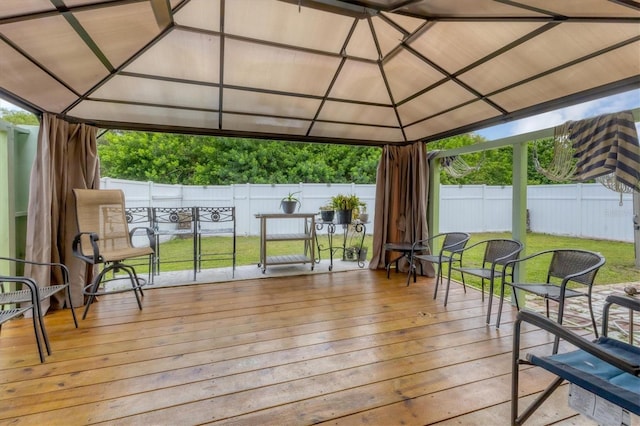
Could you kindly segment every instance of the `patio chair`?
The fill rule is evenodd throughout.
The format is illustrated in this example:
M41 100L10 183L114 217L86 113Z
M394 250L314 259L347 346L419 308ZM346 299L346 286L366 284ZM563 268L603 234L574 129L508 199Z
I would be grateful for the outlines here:
M520 310L520 304L517 290L528 292L544 298L546 307L546 316L550 317L549 301L552 300L558 304L557 323L562 324L566 299L577 297L587 297L588 305L593 328L596 338L598 333L592 305L592 289L596 274L605 263L604 257L597 253L585 250L575 249L551 249L532 254L523 258L511 260L504 266L512 268L518 265L532 264L534 262L548 259L549 263L546 274L546 282L513 282L513 274L510 282L507 276L502 277L499 308L496 325L499 328L504 297L505 286L513 287L514 299L518 310ZM583 285L584 289L568 288L570 282Z
M202 261L213 261L230 260L232 267L232 278L235 278L236 260L236 224L235 207L195 207L197 250L196 248L197 272L201 272L202 268ZM202 236L226 236L230 238L230 243L223 246L212 252L204 253L202 245Z
M58 263L46 263L6 257L0 257L0 262L9 264L9 270L15 270L17 266L29 264L35 267L46 267L50 271L56 267L60 272L61 284L39 287L32 278L15 275L0 275L0 304L2 308L0 312L0 327L4 322L31 311L36 341L41 362L44 362L44 355L41 340L43 341L48 355L52 354L43 318L40 302L60 292L65 292L66 301L77 329L78 325L71 298L69 283L69 272L65 265ZM6 284L10 288L5 288Z
M518 313L514 326L512 362L511 411L511 425L522 425L566 379L571 385L569 401L571 406L572 398L582 397L592 403L592 411L586 412L579 411L601 424L611 422L601 419L599 410L605 407L604 411L607 416L613 416L614 410L611 405L603 404L600 399L640 416L640 348L618 340L606 337L609 311L608 306L615 304L633 311L640 311L640 300L625 296L609 295L606 300L607 307L603 312L603 321L602 336L594 341L584 338L545 316L525 309ZM557 376L541 394L520 414L518 414L519 365L531 365L543 368ZM540 328L563 340L571 348L570 352L543 355L540 350L527 354L524 359L520 359L520 341L523 322Z
M155 233L149 233L148 230L153 228L152 208L148 207L125 207L125 215L130 228L130 233L132 240L132 244L135 246L142 244L147 244L151 247L156 247L156 237ZM148 267L148 280L149 284L154 284L154 277L157 273L155 269L156 267L155 250L153 256L145 256L141 259L144 263L133 264L132 261L128 261L129 265L135 266L143 264Z
M451 264L453 262L460 263L461 259L460 253L456 251L465 248L470 238L470 234L462 232L450 232L437 234L425 239L416 241L413 245L409 258L409 270L407 278L407 286L409 286L411 274L413 273L413 281L416 282L416 263L419 263L422 271L422 261L430 262L437 265L435 290L434 295L435 299L439 284L442 280L443 273L442 268L443 263ZM423 247L427 247L425 255L422 251L416 251L413 247ZM433 250L439 246L440 250Z
M161 262L167 263L192 262L193 268L193 280L196 280L198 264L197 260L198 250L196 219L195 207L154 207L152 210L152 218L153 228L156 236L155 255L155 272L160 273ZM192 257L185 259L163 260L161 254L161 242L171 238L192 238Z
M463 288L466 294L466 288L465 275L469 275L476 276L481 278L482 301L484 302L484 290L485 280L489 280L489 297L486 324L490 323L494 285L496 278L504 275L513 276L513 267L506 264L510 261L518 258L524 247L522 243L516 240L510 239L487 239L476 243L454 252L462 258L465 252L472 250L478 250L484 247L484 253L481 265L467 266L463 266L461 259L460 266L450 265L444 303L445 307L447 303L452 271L457 271L461 273Z
M78 232L73 241L72 249L74 255L90 265L103 265L102 269L90 283L84 285L83 292L88 298L83 315L84 320L91 305L97 296L107 293L117 293L127 291L133 291L135 295L139 309L142 309L140 296L143 296L142 287L146 284L146 280L138 277L133 266L124 263L125 261L146 256L153 256L154 252L152 246L134 247L125 214L125 199L123 190L107 190L73 189L76 205ZM106 288L105 284L119 280L129 280L131 287L117 288ZM154 231L148 227L147 234L151 236ZM122 271L127 275L123 277L115 274ZM108 273L114 273L113 278L106 278Z

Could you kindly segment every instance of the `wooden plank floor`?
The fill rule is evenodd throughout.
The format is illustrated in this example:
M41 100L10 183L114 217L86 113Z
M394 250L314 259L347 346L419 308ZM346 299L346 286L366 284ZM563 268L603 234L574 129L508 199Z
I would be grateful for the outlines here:
M449 305L444 309L441 296L432 299L434 279L422 278L407 288L404 274L392 274L389 280L383 271L362 270L338 273L261 279L145 290L142 312L138 310L132 292L103 297L74 330L68 310L45 316L53 351L44 364L38 362L30 320L22 319L3 325L0 341L0 424L38 425L131 424L149 425L222 424L246 425L365 424L508 425L509 419L510 383L513 309L505 308L501 329L484 325L486 310L477 291L452 284ZM566 405L566 394L549 401L528 424L586 424ZM550 376L538 369L526 369L522 375L521 395L527 400L546 385ZM547 347L552 340L546 333L531 329L524 334L523 343L525 347Z

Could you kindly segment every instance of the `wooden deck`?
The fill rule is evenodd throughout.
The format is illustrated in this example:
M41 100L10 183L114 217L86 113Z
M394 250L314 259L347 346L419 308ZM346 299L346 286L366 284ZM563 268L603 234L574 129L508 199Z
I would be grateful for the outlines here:
M443 308L442 297L432 300L434 279L421 278L406 288L404 274L392 274L389 280L383 271L360 271L203 284L145 290L144 309L139 312L131 292L102 297L76 331L67 310L47 315L46 323L54 353L40 365L29 320L22 319L3 325L0 341L0 424L77 425L101 423L154 425L215 424L254 425L357 424L378 425L504 425L509 423L512 331L513 308L505 308L501 329L484 325L485 310L478 291L470 289L464 294L460 285L452 285L448 308ZM565 392L547 402L527 424L589 424L567 407ZM550 376L539 369L528 369L521 376L523 400L544 388ZM523 341L527 347L546 346L552 339L540 330L528 330Z

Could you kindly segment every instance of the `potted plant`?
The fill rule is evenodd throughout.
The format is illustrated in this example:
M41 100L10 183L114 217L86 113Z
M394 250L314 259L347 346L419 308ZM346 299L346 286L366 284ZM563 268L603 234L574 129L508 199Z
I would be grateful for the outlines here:
M334 219L335 211L332 205L330 204L326 204L322 206L319 208L320 212L321 218L323 222L332 222Z
M288 195L282 198L280 205L284 213L290 214L294 213L297 207L299 211L299 209L301 204L299 200L295 195L301 192L299 191L295 192L289 192Z
M337 194L331 198L331 203L333 207L336 211L337 221L338 224L349 224L352 222L352 218L353 210L357 210L361 203L357 195L353 194L348 195L342 194Z

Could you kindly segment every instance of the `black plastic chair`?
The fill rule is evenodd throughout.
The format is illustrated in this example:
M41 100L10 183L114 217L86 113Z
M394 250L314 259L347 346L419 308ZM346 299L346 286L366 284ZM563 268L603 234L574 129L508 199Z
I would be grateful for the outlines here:
M499 309L496 326L499 328L504 297L505 286L513 287L516 306L520 311L520 304L518 298L517 290L528 292L544 298L546 306L546 314L549 318L549 301L552 300L558 304L557 321L562 324L565 303L566 299L577 297L587 297L592 326L596 337L598 337L598 333L592 305L592 289L596 274L605 263L605 258L597 253L585 250L575 249L553 249L538 252L516 260L509 261L506 266L513 268L517 265L527 264L549 258L549 264L546 275L546 280L542 282L513 282L513 274L510 282L507 276L503 276L501 288ZM584 290L567 287L570 282L584 285Z
M437 264L436 279L434 298L436 297L438 287L443 278L442 263L452 264L453 262L460 263L461 258L459 250L464 249L470 238L470 234L462 232L450 232L437 234L425 239L417 241L413 244L409 259L409 272L407 278L407 287L410 283L410 279L412 272L414 284L416 281L416 263L419 263L422 271L422 260L433 264ZM426 250L415 250L419 247L427 247ZM440 250L435 250L439 244ZM428 252L425 254L421 253L424 251Z
M6 257L0 257L0 262L11 264L13 269L19 265L31 265L35 267L46 267L50 271L57 268L60 272L61 284L39 287L34 280L28 277L13 275L0 275L0 304L3 308L0 312L0 325L9 320L32 310L33 325L40 359L44 363L44 355L41 340L43 341L48 355L52 354L43 318L40 302L45 300L59 292L65 292L66 302L71 313L76 329L78 325L70 294L68 269L65 265L58 263L46 263ZM5 289L4 284L16 284L16 289ZM5 305L16 306L5 310Z
M506 275L513 277L513 269L512 265L507 265L509 261L517 259L525 246L519 241L511 239L488 239L473 244L457 251L454 254L461 256L460 266L450 265L444 303L445 307L447 304L452 269L461 273L463 287L466 294L465 274L480 277L481 279L482 301L484 302L484 288L485 280L489 280L489 298L486 323L490 323L494 285L496 278ZM470 250L477 250L484 247L484 255L481 265L473 266L462 266L462 257L464 253Z
M640 300L631 297L611 295L607 297L603 317L602 336L593 342L565 328L560 324L542 315L525 309L518 313L514 326L512 362L511 409L511 425L522 425L565 380L580 387L583 391L597 396L636 415L640 415L640 348L615 339L606 337L608 320L609 306L615 304L633 311L640 311ZM551 355L543 355L540 350L527 354L525 358L520 358L520 336L523 322L540 328L554 335L572 347L573 351L559 354L554 350ZM519 365L531 365L543 368L557 376L549 385L523 412L519 413Z

